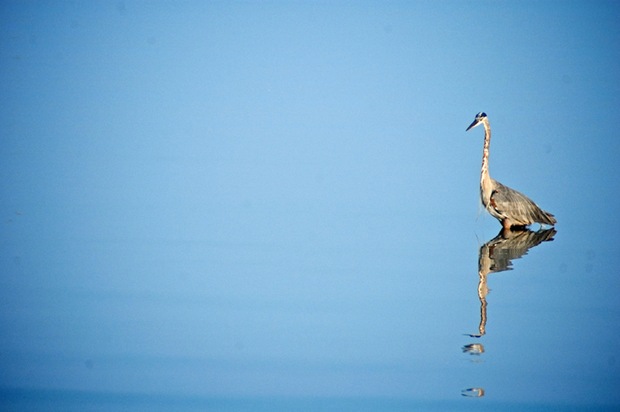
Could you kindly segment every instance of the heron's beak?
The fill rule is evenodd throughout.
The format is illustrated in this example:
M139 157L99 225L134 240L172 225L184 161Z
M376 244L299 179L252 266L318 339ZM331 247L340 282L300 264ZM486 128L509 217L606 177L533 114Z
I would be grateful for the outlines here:
M470 127L467 127L466 131L468 131L479 124L479 122L477 119L473 121L469 126Z

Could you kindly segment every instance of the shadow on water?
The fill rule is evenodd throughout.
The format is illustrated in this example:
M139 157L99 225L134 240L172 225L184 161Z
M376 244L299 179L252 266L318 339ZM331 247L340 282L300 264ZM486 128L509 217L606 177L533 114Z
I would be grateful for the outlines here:
M480 321L477 333L465 335L474 338L480 338L486 334L487 312L487 304L486 297L489 291L487 284L487 275L512 269L512 260L518 259L527 254L528 250L546 241L552 241L554 235L558 232L553 228L541 229L535 232L528 229L514 230L502 229L498 235L480 247L478 263L478 271L479 279L477 291L480 304ZM463 352L472 355L479 356L486 351L482 343L471 343L462 347ZM461 395L469 397L483 397L485 392L484 388L473 387L462 390Z

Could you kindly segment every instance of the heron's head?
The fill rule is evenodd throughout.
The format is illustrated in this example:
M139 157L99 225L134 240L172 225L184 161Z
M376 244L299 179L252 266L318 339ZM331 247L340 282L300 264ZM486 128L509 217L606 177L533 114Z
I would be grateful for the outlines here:
M481 112L476 115L474 120L469 126L466 130L467 131L477 126L483 122L487 117L486 113L482 112Z

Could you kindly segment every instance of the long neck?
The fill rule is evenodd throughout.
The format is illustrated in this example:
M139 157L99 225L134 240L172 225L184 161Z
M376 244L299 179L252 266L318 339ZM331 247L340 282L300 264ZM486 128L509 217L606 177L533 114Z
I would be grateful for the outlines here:
M491 136L491 132L490 125L487 119L483 119L483 124L485 131L485 136L484 141L482 162L481 171L481 186L484 186L487 182L490 183L489 170L488 166L489 158L489 149Z

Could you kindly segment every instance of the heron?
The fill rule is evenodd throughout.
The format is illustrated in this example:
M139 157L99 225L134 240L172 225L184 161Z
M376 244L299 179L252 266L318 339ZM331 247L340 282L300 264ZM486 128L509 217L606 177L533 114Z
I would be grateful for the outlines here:
M500 221L504 229L522 229L534 223L554 226L556 222L554 215L541 209L538 205L525 195L513 189L506 186L490 177L489 172L488 163L491 134L490 124L486 113L480 111L466 130L467 131L482 124L485 131L480 183L480 192L482 204L491 215Z

